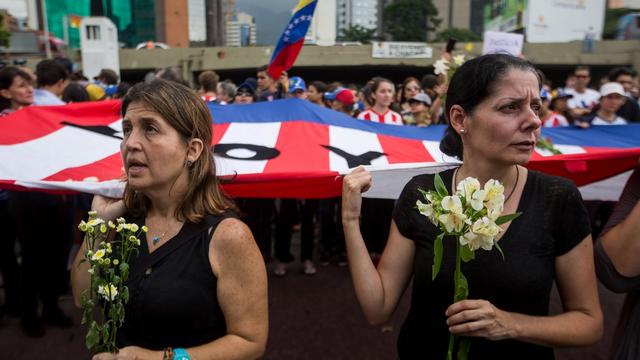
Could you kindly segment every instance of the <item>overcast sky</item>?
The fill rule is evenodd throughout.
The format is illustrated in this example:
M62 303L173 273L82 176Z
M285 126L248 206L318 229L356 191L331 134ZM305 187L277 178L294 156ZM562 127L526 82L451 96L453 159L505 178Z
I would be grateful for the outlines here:
M275 45L279 38L291 15L291 10L295 7L298 2L297 0L272 0L266 1L244 0L235 0L235 10L238 12L245 12L255 17L257 32L257 43L263 45Z

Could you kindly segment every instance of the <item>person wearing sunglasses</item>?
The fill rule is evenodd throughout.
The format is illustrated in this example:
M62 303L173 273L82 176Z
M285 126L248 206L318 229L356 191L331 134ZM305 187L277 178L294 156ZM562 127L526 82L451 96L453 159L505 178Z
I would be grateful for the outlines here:
M573 89L566 91L573 96L568 103L571 110L571 115L575 118L579 118L591 113L594 107L599 103L600 95L598 91L588 88L591 80L590 73L590 68L586 66L577 66L574 71L576 81Z

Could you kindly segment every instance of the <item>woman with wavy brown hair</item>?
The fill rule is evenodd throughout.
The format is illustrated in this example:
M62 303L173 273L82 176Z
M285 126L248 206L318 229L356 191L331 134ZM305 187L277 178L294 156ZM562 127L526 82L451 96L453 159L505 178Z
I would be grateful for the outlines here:
M170 347L191 358L204 359L250 359L260 357L264 352L268 330L266 271L262 258L249 229L235 215L233 202L220 190L210 145L212 140L211 117L205 104L193 91L182 85L162 80L155 80L151 83L134 85L123 99L123 138L121 150L127 182L123 199L111 199L95 196L92 207L102 219L109 220L124 216L149 229L136 256L131 261L131 275L127 283L131 297L126 307L125 325L118 332L117 343L121 350L117 355L106 353L95 355L95 359L163 358L163 349ZM89 282L86 263L78 265L83 256L79 255L73 268L72 279L76 303Z

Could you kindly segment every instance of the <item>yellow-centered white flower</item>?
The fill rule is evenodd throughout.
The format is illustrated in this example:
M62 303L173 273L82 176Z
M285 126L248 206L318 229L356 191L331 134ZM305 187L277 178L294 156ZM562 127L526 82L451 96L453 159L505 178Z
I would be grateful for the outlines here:
M441 224L445 226L446 231L449 233L462 231L466 223L467 216L461 213L457 213L451 212L451 213L439 215L438 220Z
M92 255L91 260L95 260L93 261L99 260L103 258L105 254L105 250L103 249L99 249L101 250L98 250Z
M441 205L443 209L452 213L458 214L462 214L463 211L462 204L460 197L456 195L452 195L454 196L446 196L442 199L441 204Z
M448 61L444 59L440 59L435 62L434 67L434 74L438 75L442 74L446 74L449 68L448 63Z
M110 283L105 286L102 285L98 286L98 294L102 295L105 299L113 302L118 294L118 292L117 287Z
M462 54L459 55L455 56L454 55L453 60L454 64L458 66L462 65L465 61L464 55Z

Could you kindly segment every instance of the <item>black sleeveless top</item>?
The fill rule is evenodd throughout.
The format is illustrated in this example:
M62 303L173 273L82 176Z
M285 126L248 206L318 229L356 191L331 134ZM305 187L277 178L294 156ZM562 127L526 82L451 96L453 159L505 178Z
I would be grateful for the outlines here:
M480 250L476 251L474 260L462 264L462 270L468 280L469 288L469 299L486 299L501 310L536 316L548 316L550 294L555 274L555 258L568 252L590 234L590 223L578 189L568 180L529 170L517 212L523 212L521 216L513 221L499 241L505 257L504 261L497 250L488 251ZM416 200L425 201L416 189L433 190L434 175L420 175L411 179L404 189L397 202L393 217L401 234L415 242L413 289L410 310L399 334L398 345L399 356L403 359L445 359L449 337L446 321L445 311L453 302L453 276L455 265L455 238L445 237L443 242L444 250L440 272L432 282L433 242L440 232L427 218L419 213L416 207ZM492 341L472 336L468 359L554 359L553 348L513 340ZM440 174L451 195L452 169Z
M185 348L201 345L226 335L226 323L217 299L217 279L213 274L208 255L211 237L218 224L227 217L235 217L230 213L219 215L208 215L198 224L186 222L177 235L150 254L144 236L140 238L141 244L138 255L132 254L130 260L130 275L127 284L131 298L125 308L125 321L123 327L117 331L117 346L121 347L134 345L154 350L161 350L167 346Z

